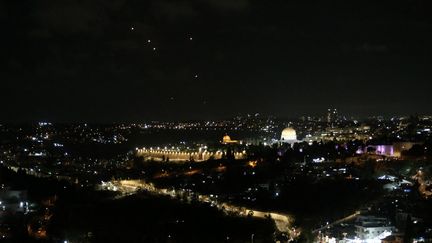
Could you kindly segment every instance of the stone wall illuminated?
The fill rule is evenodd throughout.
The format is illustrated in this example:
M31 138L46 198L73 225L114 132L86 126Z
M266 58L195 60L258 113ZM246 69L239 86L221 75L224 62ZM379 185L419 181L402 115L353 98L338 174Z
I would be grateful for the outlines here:
M162 161L166 160L173 161L205 161L211 159L220 159L223 157L224 153L221 151L212 152L208 151L196 152L188 152L176 150L154 149L148 149L142 148L144 149L137 149L137 155L144 158L146 160L151 160ZM234 159L242 159L246 158L246 154L243 150L243 152L234 152Z

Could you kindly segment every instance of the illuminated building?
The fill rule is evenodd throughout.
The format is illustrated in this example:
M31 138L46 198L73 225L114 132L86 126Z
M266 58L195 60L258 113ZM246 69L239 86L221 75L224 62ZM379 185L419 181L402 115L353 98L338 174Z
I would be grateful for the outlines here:
M356 152L359 154L363 153L367 153L369 149L372 149L374 154L380 155L393 157L397 157L398 158L402 156L402 152L410 149L416 144L420 145L422 143L410 142L397 142L390 145L370 145L366 147L365 147L364 151L360 151Z
M230 136L226 134L222 139L222 144L236 144L240 142L237 140L231 140Z
M292 144L293 143L298 142L297 137L296 131L292 128L288 127L289 128L286 128L282 131L281 136L280 142L284 143L288 143Z
M395 232L395 227L390 225L386 218L381 218L373 216L359 216L356 221L356 234L357 238L363 241L368 242L381 242L380 240L390 235L394 230Z
M224 155L224 152L219 150L217 151L206 151L208 150L190 151L173 150L165 149L149 149L143 148L136 150L137 156L142 157L146 160L163 161L168 160L174 162L184 162L193 161L197 162L204 161L211 159L222 159ZM240 152L233 152L234 159L243 159L247 156L245 150Z
M328 109L327 112L327 120L328 124L332 126L332 128L335 122L336 122L338 118L338 114L337 109Z

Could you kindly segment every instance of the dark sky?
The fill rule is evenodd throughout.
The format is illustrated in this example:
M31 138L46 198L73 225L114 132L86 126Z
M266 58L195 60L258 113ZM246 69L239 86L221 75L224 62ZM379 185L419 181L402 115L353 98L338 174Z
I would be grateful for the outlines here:
M326 107L337 107L344 113L356 115L432 113L431 99L432 83L432 5L430 0L371 0L353 1L341 0L315 1L271 0L37 0L0 0L1 83L0 96L1 108L0 121L46 120L57 121L134 121L158 119L193 119L224 118L241 113L256 112L286 117L293 117L306 114L324 114Z

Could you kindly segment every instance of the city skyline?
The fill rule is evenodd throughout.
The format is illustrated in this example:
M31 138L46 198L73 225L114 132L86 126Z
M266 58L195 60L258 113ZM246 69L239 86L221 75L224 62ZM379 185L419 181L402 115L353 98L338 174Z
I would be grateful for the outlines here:
M430 100L432 88L432 0L293 1L286 0L12 0L0 2L0 84L0 242L51 242L74 243L112 242L223 243L233 242L322 243L432 243L432 108Z

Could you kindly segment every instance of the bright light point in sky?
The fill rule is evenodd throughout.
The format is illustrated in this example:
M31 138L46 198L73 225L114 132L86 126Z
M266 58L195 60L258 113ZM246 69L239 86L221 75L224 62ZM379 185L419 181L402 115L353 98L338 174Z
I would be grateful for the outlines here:
M197 74L193 77L198 78L198 75Z
M430 97L432 74L429 69L432 59L425 57L432 52L432 32L426 30L432 27L432 15L426 10L432 6L432 0L393 1L390 7L380 1L370 1L360 6L352 1L327 1L325 6L316 1L306 5L299 1L281 1L274 5L266 1L236 0L192 0L102 1L46 1L42 4L27 5L21 1L14 1L15 5L0 7L0 22L4 19L6 28L2 28L3 36L7 36L8 50L0 74L6 82L1 82L5 94L0 95L0 102L17 101L3 107L0 117L6 123L20 121L36 121L35 129L40 118L67 122L90 120L96 122L152 120L159 121L184 121L241 117L261 111L261 118L273 116L286 118L286 123L301 117L305 125L321 118L336 127L336 120L349 124L357 133L350 136L367 140L377 134L361 125L369 118L375 117L382 130L397 140L407 140L403 131L393 130L393 123L402 122L401 127L408 126L412 119L403 120L403 116L432 114L432 106L425 106L424 101ZM340 136L339 140L346 139L345 134L321 132L318 127L302 128L302 134L311 134L304 142L308 143L322 136ZM166 92L167 87L172 87L179 94L178 105L164 110L168 97L160 99L160 92ZM432 128L422 122L413 131L413 141L432 133ZM208 109L197 110L188 108L201 103L201 93L208 97ZM267 128L259 121L253 128L266 134L276 132L276 128ZM385 102L381 101L368 87L384 90ZM235 101L231 100L228 93L211 87L227 87L235 93ZM16 22L11 16L22 9L27 13ZM346 80L361 80L361 85L346 86ZM420 144L418 153L431 154L432 145L426 150ZM285 101L287 89L296 91L290 93L289 110ZM80 87L86 87L85 95L76 100L76 94L81 92ZM340 120L327 108L338 108ZM207 127L222 130L229 127L222 124ZM62 88L65 78L70 92L63 92ZM249 83L248 92L236 92L243 89L245 83ZM49 94L57 95L57 102L51 102ZM411 83L403 90L397 89L407 81ZM140 96L140 88L152 91ZM259 94L260 99L250 99L250 94ZM343 103L337 98L350 96ZM324 153L326 161L333 157ZM49 109L40 109L49 102ZM36 24L22 25L30 20ZM36 144L44 139L30 140ZM59 154L68 149L65 144ZM25 105L27 112L19 112ZM147 108L141 106L151 102ZM343 154L348 151L335 151Z

